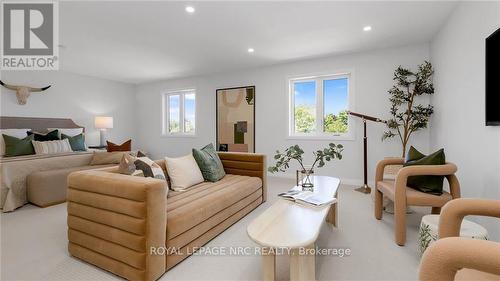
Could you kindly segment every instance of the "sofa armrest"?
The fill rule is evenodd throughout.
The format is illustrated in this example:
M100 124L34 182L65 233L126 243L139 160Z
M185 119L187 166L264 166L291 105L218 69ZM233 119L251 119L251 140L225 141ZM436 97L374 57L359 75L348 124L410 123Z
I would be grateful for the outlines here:
M455 280L455 276L460 269L472 269L497 275L500 275L500 243L491 241L479 240L456 237L450 237L436 241L425 251L421 261L419 273L419 280L424 281L451 281Z
M165 249L166 241L166 204L167 182L158 179L137 177L102 171L91 170L71 173L68 178L68 190L67 194L68 206L68 249L70 254L130 280L156 280L165 272L166 260L166 255L155 254L155 249Z
M267 166L266 157L264 154L248 153L222 152L217 152L220 158L224 167L226 173L230 174L250 176L254 177L258 177L262 179L263 196L263 202L265 202L267 198Z

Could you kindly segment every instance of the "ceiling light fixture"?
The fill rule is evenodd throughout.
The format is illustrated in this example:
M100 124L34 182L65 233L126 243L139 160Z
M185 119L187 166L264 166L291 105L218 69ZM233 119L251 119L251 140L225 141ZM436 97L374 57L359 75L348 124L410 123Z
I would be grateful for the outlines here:
M368 32L366 31L371 31L372 29L372 27L370 26L365 26L363 29L363 31Z
M252 48L248 48L247 52L248 50L248 53L254 53L255 50Z
M185 10L186 12L191 14L195 12L195 11L194 7L190 6L186 6Z

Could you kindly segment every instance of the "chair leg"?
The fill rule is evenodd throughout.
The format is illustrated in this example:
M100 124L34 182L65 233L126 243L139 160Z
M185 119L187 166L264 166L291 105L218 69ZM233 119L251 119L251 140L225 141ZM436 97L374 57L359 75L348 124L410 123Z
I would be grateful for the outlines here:
M375 200L374 211L375 217L377 220L381 220L383 215L383 193L379 191L379 190L375 188Z
M441 208L439 207L432 207L432 209L431 213L434 214L440 214L441 210Z
M396 243L400 246L404 246L406 241L406 208L407 210L406 202L401 202L401 200L395 200L394 204L394 208L395 238Z

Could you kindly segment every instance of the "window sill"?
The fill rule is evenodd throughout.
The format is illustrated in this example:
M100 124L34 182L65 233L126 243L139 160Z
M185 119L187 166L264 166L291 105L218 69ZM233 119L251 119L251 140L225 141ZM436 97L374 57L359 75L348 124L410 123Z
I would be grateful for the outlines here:
M160 136L167 138L195 138L198 136L195 134L163 134Z
M295 140L316 141L324 141L328 140L337 141L354 141L355 137L351 135L328 136L326 135L318 135L314 136L314 135L309 136L293 135L289 136L285 139L290 140Z

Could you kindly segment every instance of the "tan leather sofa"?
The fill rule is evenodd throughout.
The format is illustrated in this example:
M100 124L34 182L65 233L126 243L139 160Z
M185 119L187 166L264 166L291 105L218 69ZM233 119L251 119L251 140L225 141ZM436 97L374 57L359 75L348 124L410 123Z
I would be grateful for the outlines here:
M500 200L476 199L456 199L449 202L443 207L439 224L439 235L440 239L431 245L425 252L422 258L419 273L419 280L425 281L480 280L500 280L500 243L492 241L479 240L459 237L462 220L466 215L488 216L500 218Z
M123 175L115 172L115 168L76 172L69 175L68 182L68 250L71 255L130 280L156 280L165 272L193 253L196 248L205 244L265 201L267 192L266 179L266 161L264 155L241 153L219 153L227 175L221 180L215 183L205 182L192 187L188 191L176 192L168 189L166 181L157 179ZM161 166L165 169L165 161L157 161ZM164 249L166 254L161 254Z

